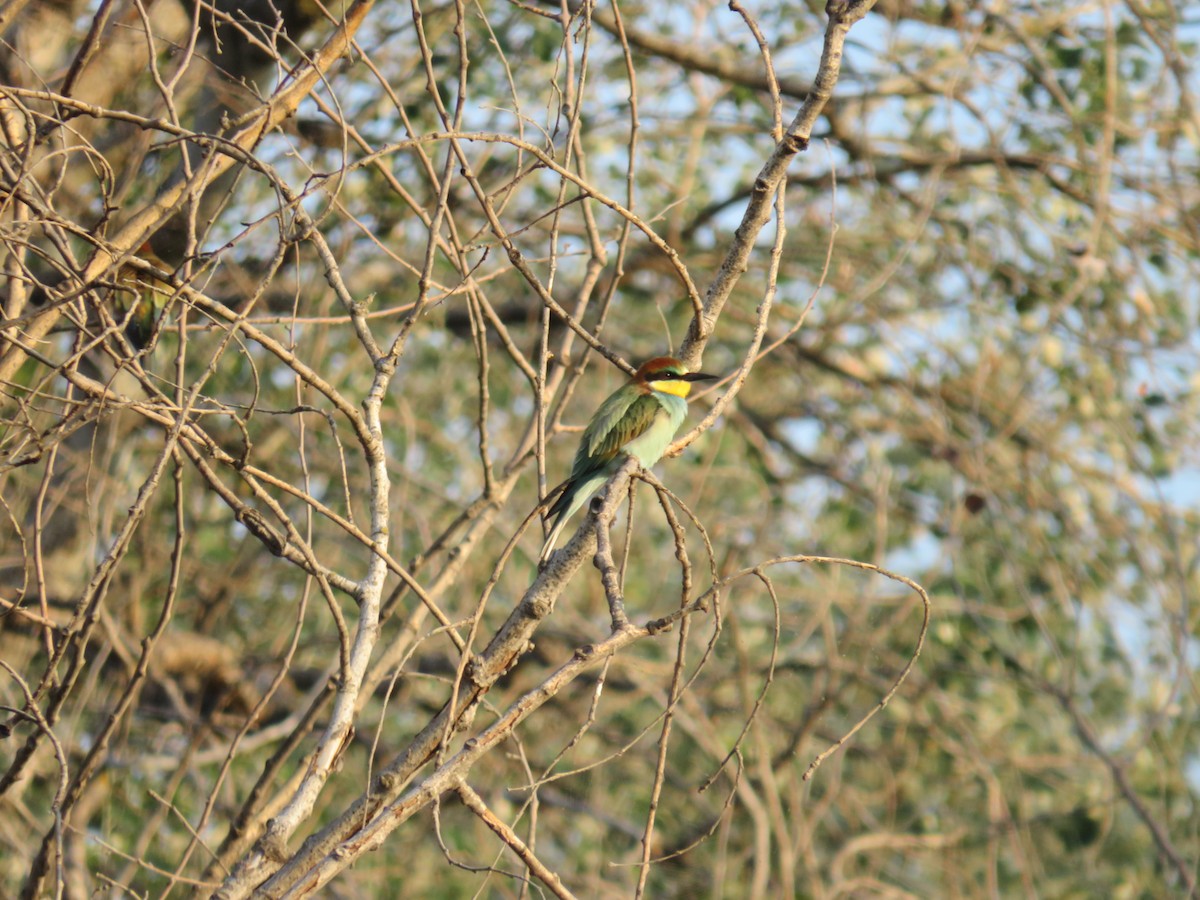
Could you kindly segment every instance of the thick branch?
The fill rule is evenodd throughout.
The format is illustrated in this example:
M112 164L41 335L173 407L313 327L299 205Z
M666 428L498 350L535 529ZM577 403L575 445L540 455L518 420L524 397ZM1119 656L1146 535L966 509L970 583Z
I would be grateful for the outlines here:
M784 178L792 158L807 147L814 125L831 96L839 75L845 41L851 26L863 18L876 0L829 0L825 9L829 17L819 69L811 91L780 142L755 179L750 200L726 257L705 296L702 313L693 318L679 357L692 369L698 366L706 343L734 287L747 268L750 255L758 236L770 217L776 190Z
M229 153L212 152L191 177L167 188L152 201L132 216L104 247L97 248L79 276L84 285L93 284L116 264L139 247L180 208L191 199L198 197L213 181L233 166L235 161ZM300 103L320 81L331 66L346 53L354 36L375 0L357 0L347 12L345 19L326 43L310 60L297 69L293 79L282 84L267 102L245 119L246 123L228 142L248 152L267 134L295 112ZM61 306L52 306L25 330L23 336L25 344L36 344L49 333L61 315ZM11 381L27 355L17 344L9 343L0 357L0 384Z
M293 890L303 880L310 889L319 885L309 882L319 869L321 885L334 874L328 867L340 870L358 855L344 850L348 844L361 847L358 835L370 828L383 811L399 798L415 773L437 753L446 739L471 719L479 701L528 648L531 635L552 611L559 594L593 551L595 544L594 529L584 527L536 578L519 603L485 649L473 662L455 694L416 736L401 756L384 768L365 792L338 818L319 833L310 837L296 854L259 890L263 896L278 897ZM595 515L610 520L627 493L629 477L638 464L631 458L610 482L602 507ZM245 890L255 886L230 880L216 896L227 899L246 896ZM452 768L455 778L464 776L470 765ZM426 789L420 793L426 800L435 795ZM392 819L388 832L401 822ZM451 785L448 780L436 793Z

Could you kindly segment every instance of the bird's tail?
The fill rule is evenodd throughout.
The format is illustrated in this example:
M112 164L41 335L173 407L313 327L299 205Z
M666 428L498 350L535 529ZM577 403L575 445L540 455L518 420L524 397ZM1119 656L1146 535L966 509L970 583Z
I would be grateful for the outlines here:
M569 481L560 486L561 491L547 512L547 516L555 516L554 523L543 545L539 558L539 563L545 563L553 551L563 529L573 510L572 501L578 488L577 484Z
M553 552L556 543L566 523L567 519L566 515L560 514L552 528L543 545L539 558L539 563L545 563Z

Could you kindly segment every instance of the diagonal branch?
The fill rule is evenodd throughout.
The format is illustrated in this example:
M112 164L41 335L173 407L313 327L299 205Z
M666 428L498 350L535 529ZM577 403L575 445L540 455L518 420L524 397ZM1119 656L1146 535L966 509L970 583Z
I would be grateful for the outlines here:
M234 165L235 159L227 153L213 151L190 177L166 188L152 201L135 213L105 246L96 249L78 276L84 285L92 284L141 246L157 229L189 201L199 197L210 184ZM254 112L243 118L244 124L228 142L245 151L251 151L264 136L293 114L301 102L315 87L334 63L346 53L355 34L375 0L357 0L347 11L345 18L323 47ZM61 307L52 306L24 330L24 342L35 345L48 334L61 316ZM0 384L11 381L26 357L25 352L14 343L7 341L0 358Z
M776 191L785 178L791 161L799 152L807 148L813 127L831 96L839 76L845 41L852 25L861 20L874 5L875 0L828 0L826 11L829 18L819 67L812 89L772 154L755 179L747 208L724 260L706 294L701 314L693 318L679 357L692 370L698 366L705 346L733 289L748 267L749 258L758 236L769 219Z

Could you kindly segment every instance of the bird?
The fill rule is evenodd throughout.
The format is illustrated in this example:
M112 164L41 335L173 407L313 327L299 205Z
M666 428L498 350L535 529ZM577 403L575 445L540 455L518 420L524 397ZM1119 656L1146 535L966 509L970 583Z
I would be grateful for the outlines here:
M131 345L137 351L143 350L150 344L160 315L173 291L169 284L128 264L118 268L116 281L118 286L113 290L113 304L125 326L125 334ZM149 242L144 242L137 253L140 257L158 268L170 271L171 267L162 261L152 249Z
M599 407L583 433L569 478L557 489L561 491L546 513L554 522L541 551L539 562L546 563L565 525L575 511L621 467L623 456L633 457L646 469L659 461L685 418L688 397L693 383L718 378L702 372L689 372L683 363L674 357L662 356L644 362L628 382L610 395Z

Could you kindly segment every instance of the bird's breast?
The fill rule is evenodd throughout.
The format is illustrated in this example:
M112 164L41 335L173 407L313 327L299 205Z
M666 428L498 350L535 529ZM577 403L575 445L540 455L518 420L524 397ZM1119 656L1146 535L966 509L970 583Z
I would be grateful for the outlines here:
M660 395L655 398L659 401L660 408L649 427L642 433L627 443L622 449L627 454L637 459L643 467L650 468L658 462L673 439L686 414L687 404L682 398L671 395Z

